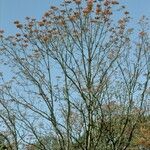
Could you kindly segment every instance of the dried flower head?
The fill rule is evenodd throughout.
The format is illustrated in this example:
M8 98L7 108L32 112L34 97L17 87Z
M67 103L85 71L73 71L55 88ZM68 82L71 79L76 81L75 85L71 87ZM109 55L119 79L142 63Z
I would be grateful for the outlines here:
M30 22L28 25L29 28L32 28L33 26L33 22Z
M19 37L22 35L20 33L16 33L16 36Z
M111 2L114 6L115 5L119 4L119 2L115 0L111 0L113 1Z
M98 5L96 8L96 15L100 14L102 11Z
M81 5L81 0L75 0L75 3L79 5L80 3Z
M75 21L76 20L76 16L74 14L73 16L69 16L70 21Z
M88 4L91 5L93 5L93 0L88 0Z
M49 12L47 12L43 15L46 17L48 17L50 15Z
M108 9L105 9L103 12L103 13L105 16L113 14L112 13L112 11Z
M138 34L142 37L146 35L147 34L143 31L142 31Z
M58 10L58 7L55 6L51 6L51 9L56 10L54 11Z
M13 24L19 24L19 21L17 20L13 22L15 23Z
M71 2L71 0L65 0L65 4L66 3L70 4Z
M93 0L88 0L87 6L89 10L89 13L92 9L93 5Z
M88 7L87 7L83 9L83 12L86 16L90 11Z
M112 3L108 0L107 0L104 2L104 6L108 6Z
M26 44L22 44L22 48L23 46L24 48L28 47L28 44L24 43Z
M125 11L124 14L127 15L130 13L127 11Z
M47 42L49 38L48 36L45 36L42 38L44 42Z
M38 24L40 26L44 26L44 22L43 21L39 21Z
M16 24L16 27L20 29L24 26L21 24Z

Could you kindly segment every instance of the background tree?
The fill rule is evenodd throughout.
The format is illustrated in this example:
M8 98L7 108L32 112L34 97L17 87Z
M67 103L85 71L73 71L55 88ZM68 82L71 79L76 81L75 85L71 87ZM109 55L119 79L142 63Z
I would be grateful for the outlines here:
M138 124L138 129L136 131L135 137L133 141L133 145L136 149L140 148L138 149L149 149L150 147L150 140L149 142L150 136L150 129L149 122L150 124L150 120L149 116L150 118L149 114L148 116L144 116L140 121L139 126Z
M19 146L17 136L18 129L16 127L16 120L13 108L13 105L11 105L10 101L6 98L2 90L0 92L0 138L2 142L1 141L2 147L1 145L2 150L5 149L14 149L14 150L18 149L18 144Z
M1 74L1 91L4 95L1 99L1 104L6 101L11 102L12 111L15 115L15 127L11 135L17 135L15 142L16 150L25 145L31 145L42 150L54 149L67 150L75 149L90 150L102 149L107 150L114 150L118 149L125 150L131 146L135 131L139 123L139 119L144 115L146 105L149 99L149 79L150 75L149 52L149 41L147 19L144 17L139 21L140 31L135 31L130 27L129 20L130 22L129 12L125 10L125 6L120 5L118 1L114 0L96 1L89 0L85 1L78 0L70 1L66 0L60 7L52 6L44 15L40 21L33 18L26 17L27 22L23 24L18 21L13 22L19 30L18 34L5 37L1 30L1 44L2 62L11 68L13 76L11 80L6 82ZM49 135L53 139L49 141L45 140Z

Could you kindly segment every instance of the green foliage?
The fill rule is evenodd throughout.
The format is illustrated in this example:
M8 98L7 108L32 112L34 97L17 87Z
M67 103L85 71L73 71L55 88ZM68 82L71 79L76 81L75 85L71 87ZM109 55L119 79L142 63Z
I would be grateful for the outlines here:
M4 137L0 135L0 150L4 150L6 146L5 145L5 138Z

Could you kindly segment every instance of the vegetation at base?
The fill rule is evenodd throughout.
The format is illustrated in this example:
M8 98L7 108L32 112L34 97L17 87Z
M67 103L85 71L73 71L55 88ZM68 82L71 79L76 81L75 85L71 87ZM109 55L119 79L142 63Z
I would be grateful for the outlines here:
M26 17L26 21L22 24L19 20L13 21L19 31L14 35L6 35L4 31L0 29L0 63L4 69L0 73L0 134L2 138L0 144L2 149L15 150L76 150L127 150L134 149L138 150L150 148L149 138L150 134L149 129L149 122L150 81L150 49L149 26L149 21L144 15L136 25L136 30L131 25L132 19L125 6L118 1L114 0L64 0L60 6L51 6L39 21L34 18ZM9 70L9 78L7 75Z

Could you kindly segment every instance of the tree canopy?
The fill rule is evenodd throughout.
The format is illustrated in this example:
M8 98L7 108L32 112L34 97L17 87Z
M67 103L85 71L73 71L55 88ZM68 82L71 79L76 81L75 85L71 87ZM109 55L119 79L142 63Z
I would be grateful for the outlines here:
M4 31L0 29L0 60L4 70L0 75L0 119L5 131L1 133L6 139L6 146L10 149L17 150L21 149L40 150L72 150L76 149L87 150L127 150L135 147L140 150L142 148L150 148L149 137L149 111L150 89L150 45L148 20L144 15L135 26L139 29L134 30L130 23L132 20L128 11L126 11L126 7L115 0L107 0L101 1L95 0L66 0L59 6L51 6L49 10L45 12L40 21L34 18L26 17L25 24L17 20L13 22L19 30L15 35L5 35ZM10 72L10 79L7 79L4 74L7 68Z

